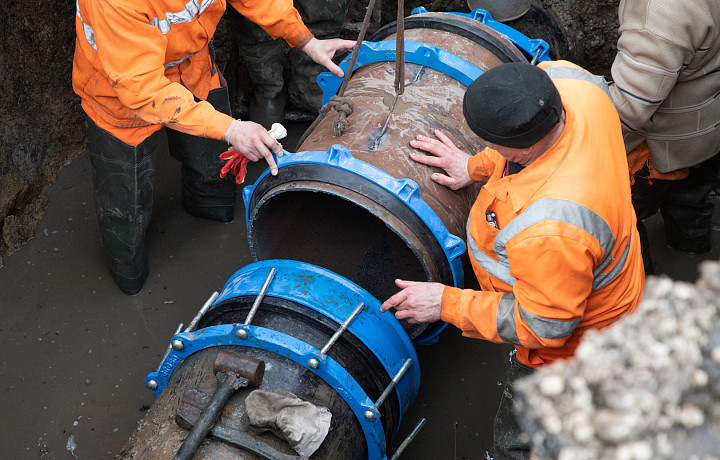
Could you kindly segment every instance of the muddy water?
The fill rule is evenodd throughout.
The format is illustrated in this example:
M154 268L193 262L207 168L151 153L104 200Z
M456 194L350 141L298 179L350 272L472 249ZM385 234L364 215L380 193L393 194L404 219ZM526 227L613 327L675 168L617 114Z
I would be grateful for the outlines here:
M240 199L234 223L226 224L204 221L185 214L179 202L179 166L163 152L158 157L154 211L148 235L150 276L142 293L132 298L120 293L106 270L102 256L92 202L88 160L84 153L63 169L49 191L49 207L33 239L16 253L5 257L0 277L0 459L96 459L111 458L120 449L155 398L143 385L144 376L156 367L178 322L187 323L208 297L238 269L252 261L247 248L243 207ZM441 336L438 344L418 348L422 374L420 394L406 415L398 435L388 444L390 454L421 417L428 420L423 430L402 458L412 459L485 459L492 443L492 423L507 366L509 348L462 337L450 326ZM718 249L706 256L691 256L666 249L659 236L660 220L649 221L657 270L676 279L696 280L696 263L705 258L718 259ZM261 168L251 165L247 181L252 182Z

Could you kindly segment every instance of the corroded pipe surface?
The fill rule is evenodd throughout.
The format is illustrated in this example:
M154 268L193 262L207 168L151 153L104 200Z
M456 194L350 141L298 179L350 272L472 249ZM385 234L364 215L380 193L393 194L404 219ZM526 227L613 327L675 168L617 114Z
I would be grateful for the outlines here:
M300 260L324 267L348 278L382 300L395 292L394 278L435 281L455 285L446 256L423 222L400 206L392 206L364 180L330 167L323 169L316 166L310 168L292 167L273 178L266 178L256 191L262 195L249 205L248 236L251 252L257 260L274 258ZM462 150L474 154L483 148L482 142L466 125L462 111L462 102L466 87L453 78L429 67L411 63L405 65L405 91L396 100L394 86L394 61L369 64L356 70L350 79L344 95L353 99L354 111L347 119L348 127L339 138L332 133L337 114L331 111L308 132L298 151L326 151L336 144L347 147L354 158L378 168L396 179L409 178L418 184L420 196L440 219L449 233L465 240L465 227L470 208L479 190L479 184L459 191L453 191L432 181L430 175L441 170L419 164L410 158L410 152L419 153L408 144L419 133L432 136L435 129L443 130ZM424 13L411 18L422 27L405 30L405 39L437 47L469 62L483 71L508 61L527 61L523 54L506 38L478 21L446 13ZM395 33L390 33L384 40L395 40Z

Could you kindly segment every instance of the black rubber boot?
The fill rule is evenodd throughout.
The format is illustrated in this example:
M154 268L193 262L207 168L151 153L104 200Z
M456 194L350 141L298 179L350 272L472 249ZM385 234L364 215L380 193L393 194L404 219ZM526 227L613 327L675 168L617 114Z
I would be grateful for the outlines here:
M190 214L196 217L224 222L231 222L234 217L237 187L234 176L230 174L224 178L220 178L220 171L225 162L217 157L229 148L225 141L203 138L183 133L178 131L166 129L168 144L171 155L182 163L182 188L181 195L183 208ZM207 99L217 110L230 115L230 105L227 87L221 87L211 91Z
M91 162L96 213L99 225L101 240L111 274L120 289L127 294L134 295L141 290L148 276L147 257L145 247L145 236L152 210L154 168L157 145L157 132L137 146L130 146L99 127L86 116L87 148Z
M286 100L284 75L286 58L284 41L280 39L274 39L257 25L230 8L226 12L229 21L231 34L239 54L245 62L251 87L248 118L269 130L273 123L283 123L285 114Z
M274 123L283 123L284 121L286 102L286 97L284 92L279 93L276 97L265 97L262 92L256 92L251 98L249 106L249 119L261 125L268 131Z
M667 244L673 249L696 254L708 253L712 248L711 240L712 222L714 207L710 194L717 185L720 171L720 154L712 158L705 161L697 167L691 168L688 177L682 180L672 182L665 193L660 209L663 217Z

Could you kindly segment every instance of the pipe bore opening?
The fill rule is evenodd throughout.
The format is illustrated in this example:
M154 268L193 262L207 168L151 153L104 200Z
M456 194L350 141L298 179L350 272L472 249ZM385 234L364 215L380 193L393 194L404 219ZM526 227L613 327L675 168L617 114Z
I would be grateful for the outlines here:
M346 196L340 196L323 191L296 190L277 190L260 201L251 214L249 241L254 256L257 260L276 259L298 260L323 267L344 277L365 289L382 302L398 290L394 283L395 278L413 280L427 280L429 269L424 266L424 255L415 253L410 245L415 245L414 236L406 234L409 230L405 225L378 204L365 201L367 209ZM344 190L345 194L356 195L353 191Z

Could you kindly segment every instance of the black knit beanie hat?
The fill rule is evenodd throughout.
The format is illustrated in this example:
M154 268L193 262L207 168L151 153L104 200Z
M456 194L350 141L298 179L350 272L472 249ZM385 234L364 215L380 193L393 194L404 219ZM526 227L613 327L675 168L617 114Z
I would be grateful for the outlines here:
M546 72L530 64L524 63L506 63L490 69L485 72L468 86L463 102L463 110L466 121L473 132L488 142L512 148L526 148L532 146L548 134L559 121L562 110L562 103L560 95Z

